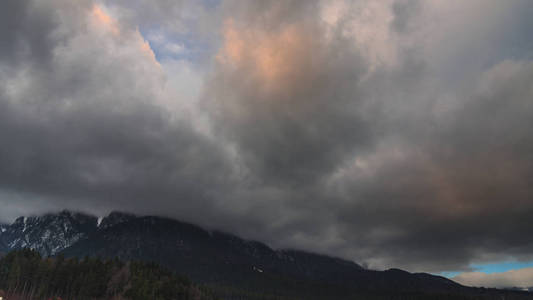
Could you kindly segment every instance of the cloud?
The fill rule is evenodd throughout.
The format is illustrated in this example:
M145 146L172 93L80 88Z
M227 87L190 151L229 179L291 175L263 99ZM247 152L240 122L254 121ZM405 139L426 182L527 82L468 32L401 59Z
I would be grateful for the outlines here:
M409 125L401 126L402 141L398 141L398 136L391 136L370 155L361 157L333 178L333 184L337 184L335 190L344 190L344 197L350 197L358 201L345 200L341 215L344 219L345 234L357 232L362 237L361 244L372 245L370 252L395 251L396 254L375 255L382 258L387 257L393 260L383 263L388 266L400 264L410 257L416 257L413 268L423 268L438 259L442 269L460 269L470 258L484 259L484 256L509 253L527 256L531 245L524 234L527 222L531 218L532 208L529 197L532 191L527 182L531 175L530 138L526 131L530 124L532 111L524 107L532 95L528 83L531 79L531 62L507 62L496 65L479 79L479 90L470 96L466 96L462 107L458 107L439 122L437 118L425 122L417 119L416 124L424 128L413 127L411 132L405 132ZM365 247L358 247L355 251L366 251Z
M46 48L30 47L27 57L14 62L7 59L2 61L2 71L0 135L3 141L0 178L2 188L12 194L17 194L21 207L39 202L35 212L51 209L61 205L99 213L134 206L136 211L149 210L149 201L155 198L158 202L153 211L161 213L163 207L174 207L174 202L182 199L181 212L186 215L186 210L202 203L202 195L218 184L219 173L208 176L209 170L224 170L227 166L222 150L205 136L197 131L180 112L179 97L169 108L168 99L175 96L167 94L166 75L149 46L137 29L121 25L102 7L88 1L75 4L51 2L50 7L62 7L58 11L32 3L20 9L25 13L43 14L43 18L56 19L56 13L69 22L52 25L41 35L50 37ZM23 41L21 47L33 44L33 35L20 33L12 38ZM36 58L42 67L33 65ZM6 202L14 198L5 195ZM43 198L49 201L38 201L34 198Z
M465 285L479 287L509 288L515 287L527 289L533 286L533 268L524 268L522 269L512 270L504 272L494 273L488 274L480 272L464 272L452 278L455 281Z
M223 135L236 144L244 163L264 181L288 184L310 184L319 176L335 167L336 163L356 151L357 145L364 149L371 139L371 130L364 115L364 103L357 86L366 69L365 63L356 50L342 37L332 40L326 39L317 24L293 21L280 28L266 28L260 24L257 28L242 24L236 18L225 21L223 32L224 42L217 56L218 63L212 80L207 84L206 104L213 109L212 120ZM284 20L267 22L290 22ZM284 12L278 12L285 17Z
M320 16L309 12L315 3L297 3L301 6L276 6L270 11L260 10L261 21L249 23L238 12L259 10L256 6L241 8L224 23L222 45L216 57L219 64L207 86L206 98L213 112L211 120L222 135L233 144L251 182L261 187L253 194L257 200L266 186L278 191L277 197L283 208L276 217L286 219L281 228L267 228L288 244L366 260L372 267L403 266L417 270L464 269L470 260L505 252L504 247L512 243L521 249L512 255L527 255L530 243L523 239L524 222L532 214L527 199L531 192L526 183L531 171L528 146L522 148L512 143L532 144L526 131L532 112L526 107L531 94L525 82L530 82L530 61L504 60L470 77L470 70L464 73L470 87L458 86L439 65L435 72L434 50L425 55L426 47L433 47L436 37L447 38L448 30L431 23L433 36L416 23L435 19L436 7L407 2L425 15L409 16L410 34L391 25L406 2L377 5L334 3L343 7L323 22ZM510 197L521 211L504 209ZM508 227L500 233L492 227L493 222ZM373 34L367 36L364 26L370 23ZM469 11L464 18L475 17L474 12ZM377 34L378 40L366 40ZM503 210L508 216L500 219ZM498 144L503 138L509 142Z
M468 270L470 263L510 258L529 259L533 245L526 237L533 212L531 181L533 175L532 100L533 63L531 59L532 40L529 33L533 6L527 1L486 2L438 1L262 1L258 2L222 1L215 5L206 2L78 1L8 1L1 14L0 75L0 196L2 220L66 207L102 214L112 209L170 216L262 240L276 247L293 247L342 256L376 268L401 267L414 271Z

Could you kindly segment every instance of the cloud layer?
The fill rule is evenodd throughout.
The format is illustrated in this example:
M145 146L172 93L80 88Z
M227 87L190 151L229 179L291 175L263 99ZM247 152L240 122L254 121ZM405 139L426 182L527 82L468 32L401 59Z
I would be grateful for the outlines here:
M519 288L526 289L530 288L533 281L533 268L522 268L524 269L512 270L504 272L487 274L480 272L465 272L452 279L464 285L479 287L513 288Z
M2 220L66 207L102 214L116 208L143 214L160 214L230 231L280 247L296 247L349 258L376 268L403 267L415 271L468 270L468 264L508 258L531 259L533 243L527 234L533 213L533 138L529 131L533 124L533 40L530 35L532 6L529 1L348 1L169 2L119 1L7 1L0 15L0 140L0 199Z

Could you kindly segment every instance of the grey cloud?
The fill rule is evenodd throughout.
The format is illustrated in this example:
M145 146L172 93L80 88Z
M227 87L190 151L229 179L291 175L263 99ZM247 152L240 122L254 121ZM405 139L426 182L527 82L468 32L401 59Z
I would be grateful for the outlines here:
M32 47L30 57L39 57L38 50L56 55L42 55L43 69L31 64L31 60L21 60L15 66L4 71L0 97L0 137L2 141L0 179L2 189L8 192L3 201L9 201L9 195L26 195L23 206L38 202L36 198L47 198L51 207L63 205L73 207L75 202L79 208L102 213L111 209L122 209L160 213L177 210L175 214L185 216L191 210L198 212L210 190L228 180L228 165L220 147L198 132L184 119L175 119L157 103L164 81L160 68L142 46L134 31L121 27L120 37L104 28L72 31L68 28L51 27L41 34L46 37L56 31L67 32L61 41L46 44L48 48ZM92 26L90 2L80 3L78 7L64 7L57 13L53 8L43 5L42 17L55 20L58 14L68 19L69 14L79 12L79 28ZM5 43L15 43L17 39L33 39L20 32ZM21 9L21 14L27 14L28 6ZM12 63L7 59L3 59L1 65ZM101 44L95 44L97 37L103 40ZM158 205L151 205L156 198Z
M461 87L452 80L443 83L439 73L434 73L434 62L414 45L398 49L400 55L395 66L379 66L372 74L363 55L341 38L324 41L326 50L321 49L324 32L307 21L319 19L308 15L300 22L297 15L277 13L262 13L266 16L244 29L235 29L247 43L247 34L259 35L270 32L283 35L276 26L272 28L262 24L299 24L312 33L315 42L288 64L305 73L280 82L282 92L263 93L261 78L251 76L259 64L253 57L244 57L234 65L218 67L209 87L208 100L214 100L213 120L222 133L235 144L252 178L263 184L286 190L283 206L286 214L298 213L290 217L281 229L266 227L275 236L290 233L283 241L292 246L309 247L367 262L374 267L400 266L415 270L432 271L466 269L472 260L497 259L508 255L527 258L532 246L525 233L532 210L528 198L532 192L527 183L531 175L530 141L527 132L532 118L528 103L532 93L527 87L531 80L529 63L520 61L497 64L474 80L469 78L471 70L464 72L470 83L477 86ZM392 5L397 18L410 18L405 3ZM509 30L521 22L517 22L502 30ZM314 64L319 66L317 70L306 68ZM453 98L443 102L442 94ZM445 90L454 85L458 91ZM312 56L313 64L304 60ZM335 64L335 58L340 58L341 64ZM509 207L509 200L514 202L514 208ZM487 91L480 86L491 86Z
M402 33L408 31L410 26L412 22L412 19L418 15L420 11L420 6L422 5L419 0L407 0L403 1L398 1L394 2L392 7L394 14L394 19L391 24L395 30Z
M416 121L426 129L410 133L400 132L408 140L386 143L369 158L362 158L368 166L354 166L352 172L341 180L340 187L349 190L343 193L355 200L346 204L342 210L341 224L345 226L345 234L357 232L363 237L362 245L373 245L370 250L363 246L354 251L381 252L376 256L391 259L384 265L400 265L408 263L415 269L426 269L437 260L439 267L433 270L466 268L472 258L483 260L487 257L495 259L511 254L528 260L533 245L525 233L533 212L533 206L529 198L532 192L529 182L532 174L531 147L533 143L526 129L530 127L533 112L525 107L532 95L527 83L531 81L531 62L505 62L494 67L481 78L479 85L484 87L469 96L465 96L464 104L452 113L450 119L433 119L434 125Z
M415 271L467 270L470 263L511 257L529 260L533 244L526 236L532 215L533 141L529 133L533 118L532 64L526 53L531 52L527 12L533 9L528 2L493 2L482 12L472 10L477 5L448 1L422 4L414 1L350 2L324 21L322 9L335 2L295 1L223 2L217 6L200 8L204 16L193 20L209 33L196 38L209 40L211 52L200 102L189 117L182 102L197 103L168 92L164 73L147 48L135 26L148 28L161 22L163 30L195 32L179 11L184 5L197 12L197 4L158 2L152 6L144 2L116 2L108 6L117 16L116 29L90 20L93 2L7 2L25 20L2 18L0 64L0 200L7 208L0 217L14 218L18 212L37 212L65 207L104 213L114 208L145 214L161 214L231 231L281 247L297 247L345 257L379 268L402 267ZM444 24L436 12L464 12L450 15L453 20ZM206 117L207 130L194 122ZM492 51L478 53L493 42Z
M45 60L51 56L51 44L53 43L51 35L52 31L57 25L55 18L49 18L51 12L44 12L39 9L38 5L29 1L7 1L3 4L3 8L0 16L2 20L2 27L0 30L0 35L3 39L0 43L0 56L4 62L9 62L14 63L22 59L39 62Z
M231 28L226 28L227 39L221 53L225 61L219 64L208 85L206 99L212 110L212 119L216 128L232 142L236 143L238 150L252 177L257 176L257 181L282 185L303 184L308 185L332 170L345 158L359 151L367 151L372 143L373 130L365 116L365 104L358 87L361 77L366 73L367 65L351 43L338 34L327 41L321 26L308 22L319 17L299 12L310 10L311 2L292 2L287 5L271 4L275 9L269 10L264 9L265 2L260 4L245 6L246 17L254 16L256 10L260 21L250 27L247 19L232 18ZM232 51L233 43L242 43L243 51L235 57L226 51ZM272 28L268 25L281 26Z

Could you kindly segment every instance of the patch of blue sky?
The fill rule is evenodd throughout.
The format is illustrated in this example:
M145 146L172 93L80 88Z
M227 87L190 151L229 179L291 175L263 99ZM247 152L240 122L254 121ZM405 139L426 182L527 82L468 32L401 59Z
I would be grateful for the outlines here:
M496 262L481 264L471 264L470 267L472 271L485 273L488 274L506 272L506 271L515 270L526 268L533 267L533 261L526 262L512 261L505 261L501 262ZM448 278L452 278L462 273L463 272L457 271L446 271L435 274L438 275L443 276Z
M183 27L191 29L180 32L165 29L164 27L140 25L139 30L144 39L149 42L157 60L161 62L165 60L185 60L197 65L203 65L214 55L213 51L217 49L216 45L220 42L217 37L205 35L199 35L193 29L198 25L194 19L183 19ZM221 4L222 0L201 0L201 5L208 11L216 10Z
M462 273L463 272L451 271L447 272L449 271L445 272L442 272L434 275L436 275L443 276L448 278L452 278Z
M162 61L166 59L185 60L195 63L196 62L200 63L205 56L211 54L212 45L195 37L191 34L169 34L158 28L140 28L139 30L144 39L148 41L158 61Z
M503 272L530 267L533 267L533 261L526 262L510 261L506 261L502 262L483 264L474 264L470 266L476 271L481 272L488 274Z

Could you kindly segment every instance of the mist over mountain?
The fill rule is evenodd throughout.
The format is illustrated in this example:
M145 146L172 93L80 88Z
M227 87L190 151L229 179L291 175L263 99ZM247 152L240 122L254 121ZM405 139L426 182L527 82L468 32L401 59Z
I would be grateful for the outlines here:
M20 217L13 224L7 225L0 236L0 240L4 245L3 252L28 248L36 250L44 257L62 255L60 256L82 258L87 256L100 258L154 262L191 278L194 282L211 286L229 287L246 291L258 291L294 297L315 297L319 299L329 299L334 296L340 299L349 299L361 293L380 295L410 295L491 296L508 293L512 296L527 297L531 295L493 290L468 288L443 277L422 273L411 273L397 269L382 271L367 270L354 262L338 258L297 250L284 249L276 250L260 242L241 239L234 235L218 231L209 231L195 225L172 219L153 216L138 216L114 211L102 219L85 214L63 211L56 214L51 213L40 216Z

